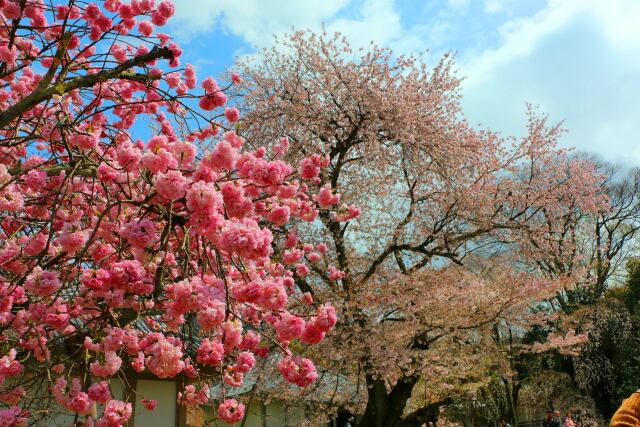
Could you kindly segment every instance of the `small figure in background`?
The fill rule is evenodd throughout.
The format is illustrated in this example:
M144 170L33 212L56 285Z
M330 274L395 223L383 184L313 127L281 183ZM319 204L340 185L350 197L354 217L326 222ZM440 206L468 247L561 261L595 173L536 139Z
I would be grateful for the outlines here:
M556 411L553 412L551 427L562 427L562 423L561 416L560 412L556 410Z
M575 423L572 418L572 414L570 410L566 415L564 421L564 427L575 427Z
M543 426L544 427L554 427L553 422L553 411L549 410L547 410L545 419L542 424Z

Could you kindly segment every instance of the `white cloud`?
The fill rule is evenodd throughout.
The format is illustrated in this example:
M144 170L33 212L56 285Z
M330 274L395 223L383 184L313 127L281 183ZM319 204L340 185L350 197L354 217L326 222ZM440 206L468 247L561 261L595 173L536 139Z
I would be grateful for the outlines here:
M216 30L222 30L241 38L250 47L261 48L271 46L274 40L273 35L281 35L294 29L298 30L309 29L318 32L324 27L328 32L339 32L347 36L352 47L367 47L372 41L379 45L393 48L396 53L409 54L423 52L427 46L439 45L450 35L452 28L449 21L439 20L428 25L420 23L409 28L405 28L394 0L342 0L302 1L292 2L288 0L247 0L241 3L234 0L174 0L176 7L176 15L172 23L174 32L180 38L187 41L195 36L204 37ZM462 7L468 4L468 0L448 0L453 6ZM244 47L236 54L246 55L248 50ZM422 9L415 12L422 13Z
M503 8L503 4L501 0L485 0L484 2L484 6L485 12L490 13L496 13L502 10Z
M550 0L545 8L534 16L509 22L501 28L501 39L497 48L463 58L462 69L467 78L463 85L465 111L473 123L477 121L510 135L523 130L525 100L536 104L554 120L566 119L565 125L570 132L563 139L563 144L583 150L594 151L613 161L640 162L640 145L637 137L640 133L640 103L637 96L640 92L640 28L637 24L640 19L640 2L633 0Z
M468 7L469 5L469 0L447 0L447 4L450 8L455 9L464 9Z
M210 32L215 29L221 28L243 38L250 44L260 46L270 43L271 35L288 31L294 26L298 28L318 28L322 23L334 17L338 12L346 7L350 0L297 1L284 0L175 0L176 12L174 23L183 37Z
M640 0L551 0L536 14L507 21L496 30L494 22L501 16L517 16L522 4L514 0L484 0L482 4L487 15L468 16L469 0L447 0L443 8L419 10L412 17L401 16L398 8L405 4L391 0L303 0L294 2L287 0L176 0L177 23L182 25L184 34L198 35L220 29L242 38L251 46L263 47L272 44L272 34L308 28L318 31L324 22L328 31L339 31L348 36L354 46L367 46L370 40L401 53L415 53L434 46L437 54L451 45L452 39L468 40L462 47L459 63L466 78L463 84L463 101L466 113L472 122L479 122L508 134L517 134L525 128L524 105L527 101L536 104L554 120L566 119L565 125L571 131L563 139L563 144L597 152L612 160L625 159L640 162L640 146L635 139L640 133L640 103L637 99L640 87ZM461 31L472 31L473 38L460 38ZM469 25L468 19L473 19L481 27ZM487 50L487 42L497 47Z
M357 17L345 19L337 19L328 24L327 28L330 32L335 31L340 32L346 35L352 45L360 47L367 46L372 40L381 45L386 46L393 45L395 41L404 36L404 32L401 21L400 16L394 8L393 2L386 0L365 0L362 3Z

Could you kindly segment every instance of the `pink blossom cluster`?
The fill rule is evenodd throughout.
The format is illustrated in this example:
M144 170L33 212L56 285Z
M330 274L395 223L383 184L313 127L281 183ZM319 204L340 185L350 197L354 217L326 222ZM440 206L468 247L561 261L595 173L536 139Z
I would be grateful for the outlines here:
M326 256L328 246L299 243L294 227L295 222L312 222L328 209L343 221L357 217L358 208L338 206L341 197L329 186L319 187L323 170L329 166L329 159L315 154L294 165L283 160L290 144L286 137L274 148L248 146L239 131L228 127L241 120L238 108L227 104L227 86L210 77L199 81L193 66L178 67L182 50L168 35L157 31L176 13L170 0L110 0L52 5L42 0L0 0L0 16L16 30L0 29L0 76L5 84L0 89L0 283L0 340L7 351L0 356L0 401L12 407L0 411L1 425L23 425L30 415L19 408L34 382L21 383L24 379L48 375L55 381L49 391L59 405L91 426L120 426L131 417L132 405L112 398L108 380L131 370L163 379L184 375L204 385L219 381L236 388L256 365L256 357L266 357L273 347L285 354L281 370L286 380L305 387L317 377L312 361L295 357L288 346L296 340L305 345L319 343L336 325L336 312L329 304L315 304L310 294L301 291L297 283L317 270L333 276L340 275ZM211 396L207 388L188 385L181 391L180 402L191 406L221 399L219 418L232 423L243 417L244 405L234 400ZM151 123L152 135L144 140L135 136L141 123ZM90 384L80 380L80 370L98 381ZM230 85L242 84L242 77L232 72ZM143 405L152 411L157 403L150 400ZM97 404L104 409L100 418L95 416Z
M195 385L190 384L185 387L184 392L178 392L178 402L186 406L191 406L202 405L208 402L209 398L209 389L207 385L203 385L201 389L198 390Z
M219 418L228 423L235 423L240 421L243 419L245 411L245 406L241 403L234 399L226 399L218 408L217 415L218 413Z
M67 381L63 378L61 376L51 388L51 392L58 404L68 409L69 411L78 413L80 415L88 415L92 408L92 400L87 393L82 391L82 386L79 378L73 378L71 386L67 389Z
M12 406L5 409L0 409L0 425L5 426L25 427L28 425L28 421L29 413L24 411L18 406Z
M132 414L132 404L116 400L111 400L107 402L101 418L95 423L96 427L119 427L123 425L128 421Z
M288 383L296 384L301 387L305 387L316 381L318 374L312 361L306 358L285 356L278 364L278 369Z
M298 172L301 178L308 180L316 180L319 176L322 169L328 166L329 162L329 156L323 157L318 154L315 154L311 156L302 160L300 164Z

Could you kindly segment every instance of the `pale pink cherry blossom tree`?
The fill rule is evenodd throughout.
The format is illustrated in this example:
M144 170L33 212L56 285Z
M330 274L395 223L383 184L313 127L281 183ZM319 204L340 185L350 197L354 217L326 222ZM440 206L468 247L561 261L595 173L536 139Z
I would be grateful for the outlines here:
M575 280L582 280L583 270L543 271L541 264L552 258L561 264L580 257L571 241L562 240L564 220L575 212L595 213L606 207L606 198L599 191L602 178L589 161L570 158L567 151L556 147L562 130L530 110L526 136L519 139L502 137L492 131L470 127L461 112L459 86L451 56L445 56L430 69L418 58L394 55L392 51L374 46L354 51L343 36L298 32L277 41L276 46L245 62L240 73L245 82L234 89L246 114L240 123L241 133L250 144L271 143L275 151L291 146L286 158L292 161L305 159L299 172L309 186L317 188L319 204L338 207L338 214L320 212L322 227L301 225L290 233L293 248L297 236L324 246L299 254L311 261L310 275L296 279L296 286L315 300L333 302L341 320L338 329L321 347L325 360L332 362L334 371L351 374L355 384L361 385L356 396L364 401L360 426L421 425L420 413L407 414L404 409L416 383L428 374L433 349L447 340L458 343L466 341L456 334L467 327L471 336L489 322L513 315L535 294L550 296ZM518 269L508 272L495 286L519 285L512 293L498 293L493 301L490 285L474 269L464 268L471 255L483 257L508 250ZM458 300L448 308L439 297L456 291ZM357 221L345 224L338 221L358 212L357 206L364 211ZM341 194L333 198L326 186ZM436 389L435 381L426 386ZM330 259L338 268L326 264Z

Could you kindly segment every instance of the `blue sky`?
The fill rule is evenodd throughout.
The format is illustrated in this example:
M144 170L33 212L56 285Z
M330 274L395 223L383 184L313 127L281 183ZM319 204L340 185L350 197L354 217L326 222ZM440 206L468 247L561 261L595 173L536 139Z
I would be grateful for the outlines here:
M235 56L253 53L256 48L272 45L272 33L282 34L293 28L319 30L324 24L328 30L344 32L355 46L365 46L372 40L399 53L418 53L429 49L428 63L449 50L455 52L460 75L465 77L463 91L465 113L472 123L481 123L507 135L521 135L525 121L525 102L531 102L555 121L564 120L569 133L563 137L562 144L597 153L609 160L627 165L640 165L640 0L258 0L175 0L177 12L170 29L185 50L185 61L193 63L201 74L219 75L225 68L232 68Z

